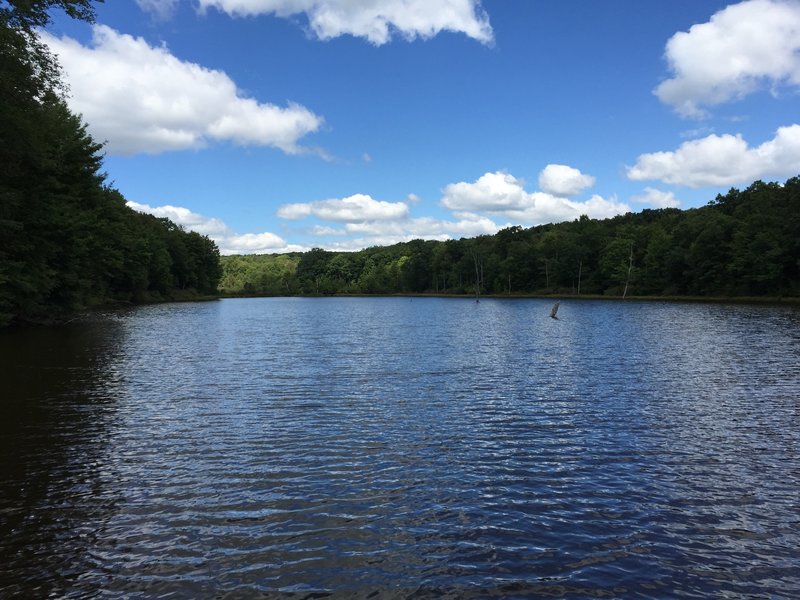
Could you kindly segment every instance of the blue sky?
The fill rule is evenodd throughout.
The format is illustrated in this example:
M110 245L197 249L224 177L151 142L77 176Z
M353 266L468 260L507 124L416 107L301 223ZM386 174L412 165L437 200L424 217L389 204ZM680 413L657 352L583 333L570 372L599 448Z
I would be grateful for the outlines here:
M224 253L281 252L319 247L348 250L417 238L438 239L470 237L515 224L526 226L577 218L581 213L600 218L651 207L699 207L731 187L746 187L754 180L781 181L800 172L800 0L748 0L739 3L699 0L644 1L640 0L481 0L118 0L99 5L94 27L59 16L44 37L62 63L73 110L82 114L95 138L106 141L105 171L134 208L169 218L215 239Z

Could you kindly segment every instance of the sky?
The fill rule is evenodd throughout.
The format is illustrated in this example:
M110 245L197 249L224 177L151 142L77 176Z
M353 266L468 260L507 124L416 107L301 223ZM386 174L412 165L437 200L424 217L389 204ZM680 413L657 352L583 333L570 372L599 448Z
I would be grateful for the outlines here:
M104 143L106 180L123 194L132 208L170 219L215 240L223 254L276 253L311 249L352 250L420 238L441 240L491 234L510 225L531 226L588 216L599 219L650 208L702 206L733 187L744 188L757 179L781 182L800 173L800 0L746 0L737 4L714 0L297 0L112 0L98 5L96 23L89 25L58 14L42 38L59 58L69 90L68 105L84 119L91 134Z

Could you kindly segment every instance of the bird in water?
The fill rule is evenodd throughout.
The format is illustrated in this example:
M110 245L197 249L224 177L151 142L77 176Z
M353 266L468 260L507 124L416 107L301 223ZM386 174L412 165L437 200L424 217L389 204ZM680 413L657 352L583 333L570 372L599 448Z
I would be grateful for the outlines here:
M556 302L552 308L551 310L550 317L554 319L558 319L557 314L559 308L560 302Z

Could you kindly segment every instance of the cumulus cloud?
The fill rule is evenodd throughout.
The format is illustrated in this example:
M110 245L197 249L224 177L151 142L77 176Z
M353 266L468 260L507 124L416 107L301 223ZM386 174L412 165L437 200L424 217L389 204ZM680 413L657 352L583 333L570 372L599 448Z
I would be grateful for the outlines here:
M472 237L496 233L501 227L490 219L484 216L468 213L458 213L455 220L437 219L431 217L405 218L393 221L348 223L341 229L330 229L326 235L347 238L327 243L322 242L316 245L332 250L348 251L362 249L366 247L390 245L415 239L423 239L444 241L450 239L465 237Z
M493 34L488 16L481 7L479 0L372 0L364 1L342 0L198 0L201 10L214 8L234 16L251 16L269 14L284 18L305 13L311 31L318 39L327 40L345 35L364 38L376 46L389 42L395 32L407 40L430 38L444 31L460 33L486 44L493 42Z
M171 54L165 46L152 47L143 39L120 33L106 26L94 26L92 47L85 47L73 39L43 33L42 37L59 59L71 91L70 108L84 117L95 139L107 141L106 151L113 154L153 153L203 147L213 141L227 141L242 145L272 146L291 154L311 151L299 145L300 138L321 129L323 119L301 105L293 103L281 107L241 95L234 82L223 72L180 60Z
M295 251L303 248L299 246L291 246L282 237L270 232L237 234L218 218L209 217L193 212L187 208L170 205L156 206L128 201L127 205L134 210L150 214L160 218L167 218L188 230L206 235L216 243L222 254L274 253Z
M595 181L594 177L582 173L577 169L566 165L556 164L548 164L542 171L539 176L539 186L544 192L561 197L569 197L574 196L580 193L585 189L594 185Z
M469 213L456 214L457 220L445 220L426 217L410 218L387 222L348 223L345 227L346 234L357 234L384 238L388 236L399 239L408 240L417 238L436 239L448 239L452 236L465 237L495 233L499 228L492 220L486 217Z
M333 250L356 250L371 246L388 245L415 239L447 240L456 237L473 237L479 235L496 233L500 228L491 218L467 211L456 212L453 220L411 216L409 204L420 200L412 193L406 202L392 202L378 201L365 194L356 194L343 199L335 199L306 203L285 204L278 209L277 216L289 220L300 220L312 217L337 224L333 226L317 224L305 231L316 237L327 238L341 238L330 241L316 241L313 245Z
M642 194L634 196L630 199L635 203L648 205L657 208L676 208L680 206L680 201L676 198L674 193L660 190L650 187L646 187Z
M710 135L704 138L683 143L677 150L651 153L640 155L635 165L627 169L627 178L638 181L657 180L670 184L687 186L694 188L740 184L770 177L790 177L800 172L800 125L793 125L779 128L774 138L752 149L740 134Z
M342 199L331 199L306 203L287 204L280 207L277 214L281 218L293 220L314 216L323 220L339 222L357 222L391 220L402 218L408 215L409 207L405 202L389 202L375 200L368 195L362 194L356 194Z
M629 212L630 208L614 199L605 199L598 195L594 195L588 200L581 202L541 191L529 192L524 189L524 183L508 173L496 172L485 174L473 183L463 182L448 185L443 189L442 206L457 211L483 212L508 218L516 224L531 225L575 219L584 214L592 218L605 218ZM575 187L561 186L561 191L571 191Z
M226 254L274 253L283 252L288 252L292 250L284 239L270 232L264 232L262 233L249 233L230 236L224 239L219 244L221 253Z
M577 219L583 214L596 219L603 219L630 212L630 207L614 198L606 199L599 195L593 195L586 201L580 202L558 197L542 192L532 192L528 206L522 208L506 212L505 216L509 218L515 223L531 226L546 223L555 223Z
M529 203L530 195L524 190L523 183L510 174L498 171L493 173L488 172L472 183L460 182L447 185L444 189L441 205L452 210L471 211L477 210L494 213L500 213L524 207Z
M686 117L704 117L708 113L703 107L715 106L747 95L757 90L785 85L800 86L800 3L795 0L749 0L725 8L713 15L709 22L695 25L687 32L676 33L667 43L665 54L673 77L661 83L654 91L661 101L673 106L677 112Z
M131 208L139 212L144 212L160 218L167 218L175 223L184 227L189 230L211 237L222 237L231 234L231 232L226 224L220 219L208 217L194 212L186 208L172 205L165 205L158 207L152 207L146 204L142 204L131 201L127 201L127 205Z

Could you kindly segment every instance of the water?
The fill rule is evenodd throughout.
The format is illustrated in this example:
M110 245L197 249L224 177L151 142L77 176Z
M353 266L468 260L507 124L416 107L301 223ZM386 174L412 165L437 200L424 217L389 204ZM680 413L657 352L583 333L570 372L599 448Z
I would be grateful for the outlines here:
M612 598L799 597L800 582L800 309L787 307L563 301L558 320L549 319L550 303L536 300L388 299L248 299L152 306L93 316L62 327L0 334L0 597L206 598L295 597L419 598L522 597Z

